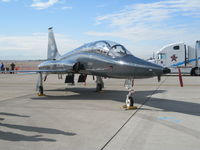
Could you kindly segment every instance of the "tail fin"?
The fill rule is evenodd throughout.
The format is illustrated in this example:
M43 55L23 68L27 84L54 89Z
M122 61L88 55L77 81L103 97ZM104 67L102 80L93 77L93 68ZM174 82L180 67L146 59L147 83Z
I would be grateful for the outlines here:
M48 60L52 60L59 59L60 58L60 54L58 52L54 36L53 29L51 26L49 29L48 27L48 47L47 58Z

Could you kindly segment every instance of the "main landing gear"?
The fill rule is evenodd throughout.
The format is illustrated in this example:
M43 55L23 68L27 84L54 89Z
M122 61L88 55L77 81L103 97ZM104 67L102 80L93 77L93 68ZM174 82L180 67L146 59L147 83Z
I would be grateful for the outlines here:
M36 91L38 91L38 96L45 96L43 88L43 76L41 72L39 72L38 75L38 79L36 87Z
M97 76L96 79L96 92L98 92L102 91L102 88L104 88L104 83L102 79L102 77Z
M135 92L133 88L134 84L134 80L132 79L127 79L125 82L124 86L128 89L128 94L127 94L125 103L127 103L122 107L126 109L126 110L130 110L137 109L137 106L134 106L134 102L133 95Z

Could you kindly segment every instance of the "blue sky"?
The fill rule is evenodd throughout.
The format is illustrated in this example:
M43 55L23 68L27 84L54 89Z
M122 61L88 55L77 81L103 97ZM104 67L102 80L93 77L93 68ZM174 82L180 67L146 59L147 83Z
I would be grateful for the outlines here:
M47 51L47 28L53 25L58 48L61 54L63 54L85 43L92 41L104 39L112 40L120 43L124 45L135 55L144 58L151 57L152 53L158 50L163 46L170 43L183 41L190 45L194 45L196 40L200 40L200 33L199 29L200 21L200 0L115 0L32 0L0 0L0 59L45 59Z

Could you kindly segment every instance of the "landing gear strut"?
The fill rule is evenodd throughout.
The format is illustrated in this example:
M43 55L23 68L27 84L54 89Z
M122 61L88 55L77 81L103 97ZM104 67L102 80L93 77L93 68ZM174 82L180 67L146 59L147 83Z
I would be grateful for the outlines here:
M125 108L126 110L137 109L137 108L138 107L134 106L134 102L133 95L135 92L133 88L134 84L134 80L132 79L127 79L125 82L124 86L128 89L128 94L127 94L125 103L127 103L122 107Z
M39 72L38 76L39 74L38 78L36 90L38 91L38 96L45 96L43 88L43 77L41 72Z
M98 76L96 78L96 92L98 92L102 91L102 88L104 88L104 84L102 78Z

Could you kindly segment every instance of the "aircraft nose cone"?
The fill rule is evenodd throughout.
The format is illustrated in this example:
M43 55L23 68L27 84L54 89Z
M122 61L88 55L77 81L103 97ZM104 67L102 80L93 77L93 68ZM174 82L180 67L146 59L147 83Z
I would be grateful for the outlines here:
M169 68L165 67L163 70L163 72L164 74L171 73L171 70Z

